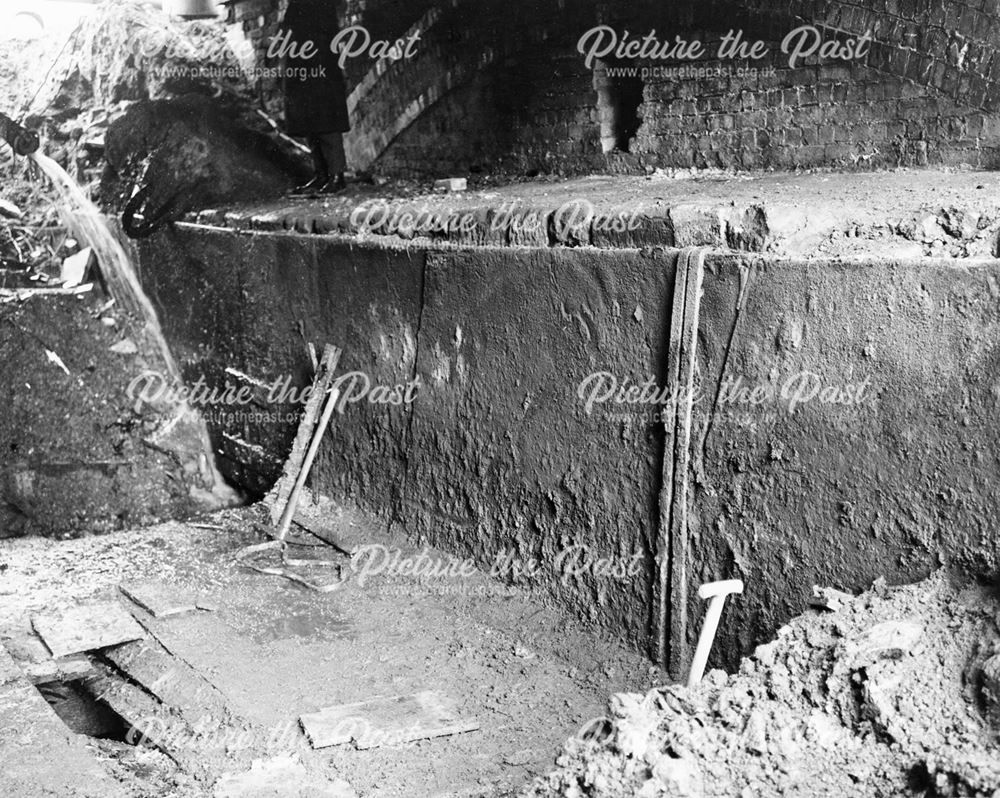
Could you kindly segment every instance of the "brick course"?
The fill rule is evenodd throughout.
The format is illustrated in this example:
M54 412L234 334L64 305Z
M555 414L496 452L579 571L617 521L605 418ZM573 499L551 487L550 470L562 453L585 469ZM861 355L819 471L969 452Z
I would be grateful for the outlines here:
M468 171L573 173L641 170L661 166L718 166L748 169L828 166L861 169L900 165L963 164L993 169L1000 159L1000 55L991 44L1000 41L1000 0L878 0L843 2L808 0L754 0L700 4L632 3L624 13L615 3L565 0L540 6L530 0L453 0L402 4L396 0L351 0L341 7L342 23L366 24L377 37L394 38L429 20L417 58L375 70L359 60L348 68L348 86L358 86L348 145L351 161L383 172L410 176L460 174ZM602 154L613 127L606 81L586 69L575 47L577 37L600 19L637 33L651 28L712 42L711 28L744 28L747 39L768 38L773 52L768 61L778 70L751 78L728 76L676 80L648 79L642 88L641 125L627 153ZM857 36L870 30L876 39L866 60L850 63L808 60L791 70L776 46L788 31L803 23L815 24L828 36ZM238 0L231 13L262 57L267 38L277 32L283 0ZM266 81L261 84L261 99L271 113L280 114L279 85ZM742 62L699 61L698 66L740 66Z

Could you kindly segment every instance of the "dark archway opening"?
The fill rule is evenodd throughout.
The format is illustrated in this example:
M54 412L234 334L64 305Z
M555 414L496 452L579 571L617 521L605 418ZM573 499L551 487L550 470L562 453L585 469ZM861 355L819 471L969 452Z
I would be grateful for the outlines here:
M594 73L594 86L597 92L597 108L602 150L606 154L616 151L629 153L631 141L637 133L641 122L640 107L643 101L644 84L638 67L625 62L598 61Z

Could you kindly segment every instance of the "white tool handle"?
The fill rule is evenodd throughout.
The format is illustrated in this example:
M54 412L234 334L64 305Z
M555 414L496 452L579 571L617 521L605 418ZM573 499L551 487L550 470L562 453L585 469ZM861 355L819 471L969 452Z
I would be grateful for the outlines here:
M744 588L742 580L726 580L718 582L706 583L699 588L699 597L710 600L703 622L697 646L691 664L687 685L690 689L697 686L701 681L714 641L718 626L727 596L731 593L742 593Z

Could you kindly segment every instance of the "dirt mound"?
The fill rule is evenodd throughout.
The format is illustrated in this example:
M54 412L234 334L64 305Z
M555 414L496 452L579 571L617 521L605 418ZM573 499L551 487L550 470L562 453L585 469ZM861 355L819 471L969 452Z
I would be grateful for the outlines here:
M244 40L232 36L222 20L180 21L146 4L107 2L83 21L66 43L40 65L52 73L36 87L39 69L31 78L10 74L3 94L18 98L37 95L24 116L24 125L40 132L44 151L83 185L100 184L106 207L116 210L149 178L164 195L185 195L184 209L279 194L306 175L306 155L275 132L272 122L262 115L252 66L253 56ZM153 211L160 205L152 198ZM106 170L105 155L112 164ZM114 128L114 141L107 140Z
M87 108L112 106L122 102L160 99L193 92L213 95L224 92L249 96L252 90L241 67L241 61L226 35L226 26L220 21L179 21L152 7L133 3L107 2L86 18L71 38L68 46L29 111L29 115L57 112L63 117L77 115Z
M610 796L832 796L993 796L1000 787L1000 748L996 739L1000 717L1000 640L997 598L981 589L959 590L940 573L921 584L897 588L878 586L856 598L838 594L831 603L837 610L808 612L779 631L777 640L759 647L734 676L713 670L695 691L679 686L660 687L646 695L620 694L611 699L609 717L589 723L567 744L554 772L535 781L523 794L524 798Z
M135 104L109 128L106 139L106 168L100 185L104 207L119 210L138 188L148 188L148 212L155 216L158 210L171 206L173 219L186 211L282 194L300 176L299 164L268 137L233 121L240 109L228 107L202 95L189 95L180 98Z

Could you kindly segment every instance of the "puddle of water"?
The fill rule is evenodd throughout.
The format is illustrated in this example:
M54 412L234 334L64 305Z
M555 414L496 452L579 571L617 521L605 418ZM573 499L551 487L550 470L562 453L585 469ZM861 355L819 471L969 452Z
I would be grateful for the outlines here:
M317 640L333 637L352 637L353 625L341 617L324 615L316 613L290 613L264 619L251 630L252 638L259 643L273 642L294 638L309 638Z

